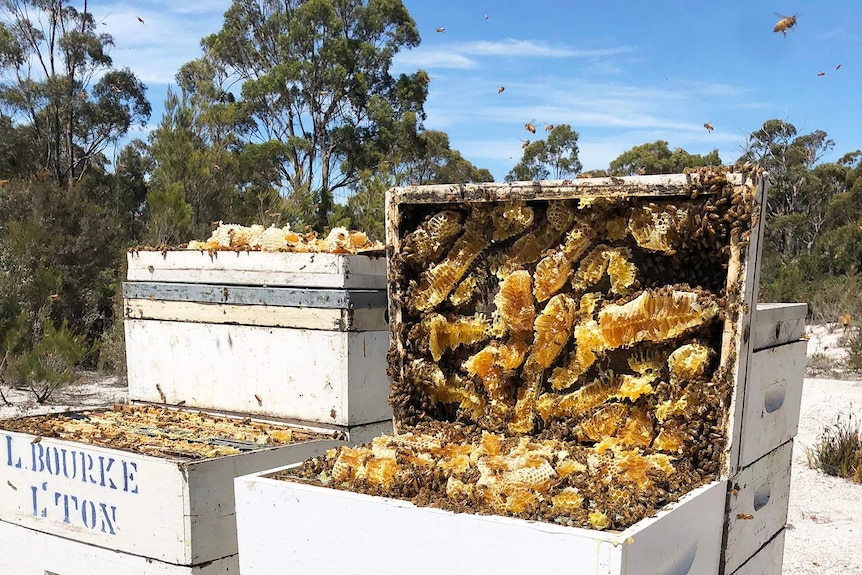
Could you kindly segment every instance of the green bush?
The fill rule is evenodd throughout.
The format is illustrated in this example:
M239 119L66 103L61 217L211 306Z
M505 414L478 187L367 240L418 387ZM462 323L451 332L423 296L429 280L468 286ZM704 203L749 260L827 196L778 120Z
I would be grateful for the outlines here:
M810 467L820 469L826 474L849 479L862 483L862 432L854 422L852 414L845 421L839 416L836 422L831 426L824 429L816 445L807 451L808 463Z
M33 347L14 360L15 368L22 381L33 393L38 403L45 403L55 390L70 384L76 379L75 368L86 355L88 348L82 336L74 335L65 320L58 330L50 321L45 326L44 334Z

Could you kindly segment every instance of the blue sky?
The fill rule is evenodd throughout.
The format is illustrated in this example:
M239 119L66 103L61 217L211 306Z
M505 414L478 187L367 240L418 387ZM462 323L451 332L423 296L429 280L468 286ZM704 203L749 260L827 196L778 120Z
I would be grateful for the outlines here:
M736 160L747 136L767 119L779 118L793 123L802 134L821 128L837 143L827 161L862 147L862 124L859 110L862 97L862 5L858 0L720 0L611 0L575 1L405 0L405 4L416 21L423 40L418 48L398 54L395 72L426 69L431 76L425 128L447 131L452 145L477 166L489 168L499 181L520 158L522 141L542 137L544 124L569 123L580 135L580 156L585 170L605 168L612 159L633 146L662 139L691 153L707 153L717 148L725 164ZM90 2L90 9L117 41L112 53L116 65L131 67L148 86L154 112L150 125L158 124L166 89L180 65L200 55L199 38L219 30L229 0L148 1L144 2ZM773 32L777 14L798 15L798 24L784 36ZM531 136L523 125L532 120L540 132ZM715 127L711 134L702 126L706 121Z

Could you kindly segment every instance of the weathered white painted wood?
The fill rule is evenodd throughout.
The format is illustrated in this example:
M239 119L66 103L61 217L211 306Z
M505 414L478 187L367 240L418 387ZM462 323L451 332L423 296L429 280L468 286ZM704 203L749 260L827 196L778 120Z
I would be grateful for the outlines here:
M395 187L387 192L387 197L396 203L440 203L441 199L453 202L476 201L538 200L571 198L578 196L609 197L632 196L678 196L698 176L686 174L653 175L556 180L449 184ZM747 176L740 173L726 174L729 181L737 185L745 183Z
M753 354L749 377L746 382L743 419L740 440L740 466L745 467L785 443L796 435L800 411L807 341L800 340L795 342L759 351Z
M0 521L0 573L5 575L236 575L239 571L238 558L235 554L196 566L177 565L80 542Z
M378 422L392 417L388 401L389 383L386 373L386 355L388 347L388 331L346 332L127 319L125 323L129 393L131 400L175 404L184 400L184 405L303 421L349 426Z
M753 323L753 333L752 344L755 351L780 345L800 339L804 332L807 304L801 303L762 303L757 305Z
M277 252L231 251L209 253L195 250L176 250L164 252L142 251L128 253L127 280L132 281L146 281L267 286L298 286L322 288L356 288L379 289L386 287L386 259L380 256Z
M209 460L195 461L147 456L83 443L49 438L36 442L34 435L0 430L0 520L82 542L180 565L194 565L236 553L232 479L238 475L306 459L344 442L333 440L315 440ZM201 488L199 467L214 477ZM207 519L206 526L198 521L199 516Z
M741 293L740 301L741 309L735 322L731 318L725 321L720 362L728 368L733 376L733 388L725 424L727 441L725 447L721 477L726 478L734 476L742 466L740 459L744 422L745 396L751 369L753 346L751 336L754 325L754 311L757 305L764 223L766 219L766 203L768 184L766 178L760 178L753 199L752 211L755 217L747 248L743 250L736 235L731 236L731 250L728 268L728 292L730 292L736 277L741 275L739 289Z
M295 288L213 284L199 284L138 281L123 283L123 297L127 299L140 299L244 305L260 305L290 307L333 308L348 309L385 307L387 298L386 290L380 289L341 289L327 288L323 289L302 287Z
M241 572L245 575L269 575L273 573L350 573L354 575L415 575L561 572L562 565L569 575L615 575L649 573L672 575L714 574L718 572L726 482L715 482L692 492L679 503L622 532L602 532L494 516L459 514L432 508L419 508L406 502L276 480L256 475L236 479L237 517ZM333 525L345 536L333 541Z
M752 557L736 571L731 575L782 575L782 569L785 535L785 530L783 529L775 536Z
M725 565L725 573L732 573L756 553L764 545L783 529L787 519L791 479L791 466L793 441L791 440L754 463L742 469L738 475L730 481L730 494L728 508L726 547L724 559Z
M302 308L259 305L243 305L138 299L125 299L124 304L125 318L205 323L217 323L256 326L338 331L347 331L386 330L388 326L385 320L385 308L379 308L350 310L346 309ZM127 353L135 353L136 350L129 349Z

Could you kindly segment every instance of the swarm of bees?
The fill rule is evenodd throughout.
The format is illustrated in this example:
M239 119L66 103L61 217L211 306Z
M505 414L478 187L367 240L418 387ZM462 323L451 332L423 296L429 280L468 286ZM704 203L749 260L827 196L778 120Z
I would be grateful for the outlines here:
M743 257L753 225L754 169L745 167L743 184L730 182L727 169L705 168L692 171L685 195L656 197L610 196L452 203L448 201L398 204L397 228L389 263L392 333L388 370L392 383L390 399L401 434L376 439L370 446L335 450L304 465L298 474L330 487L407 499L415 503L463 511L501 514L596 529L624 529L694 488L715 479L720 472L735 353L722 339L735 336L736 319L743 307L739 276L728 277L731 259Z
M0 420L0 429L35 435L34 444L46 437L86 443L159 457L173 457L185 459L203 459L233 455L242 452L324 437L306 431L283 426L192 411L179 410L153 406L116 405L109 408Z

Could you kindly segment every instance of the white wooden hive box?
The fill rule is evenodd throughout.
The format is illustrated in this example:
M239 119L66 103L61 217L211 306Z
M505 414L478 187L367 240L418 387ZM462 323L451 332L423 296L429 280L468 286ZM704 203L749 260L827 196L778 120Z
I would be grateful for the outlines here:
M418 507L406 500L353 492L348 484L331 490L305 478L263 473L236 479L241 568L246 575L269 573L277 566L289 566L299 572L332 572L337 565L359 574L403 573L408 574L558 571L563 564L567 573L615 575L639 573L717 574L721 566L721 551L728 478L739 470L739 448L743 422L743 396L753 349L751 339L766 181L759 174L726 173L722 185L703 184L698 175L682 175L400 188L387 194L387 249L389 258L390 364L397 432L408 433L432 420L444 428L447 421L526 439L537 427L514 425L503 429L475 405L499 405L477 370L452 368L483 350L488 333L462 345L445 339L458 328L449 329L458 319L476 313L477 323L497 313L495 294L494 268L519 242L536 252L526 264L531 275L533 262L551 255L554 246L567 257L568 240L547 241L547 227L554 227L559 239L573 222L549 211L578 209L575 221L604 200L631 202L614 215L614 232L608 222L606 239L601 228L580 253L644 262L648 254L631 255L637 246L620 234L620 221L636 209L651 213L679 214L677 224L707 228L710 210L694 220L696 197L710 196L710 209L720 212L719 193L740 193L749 207L747 229L728 226L723 247L724 267L710 277L716 293L726 290L720 322L708 325L714 372L729 382L721 402L722 415L711 414L707 481L675 495L679 500L618 529L599 531L554 523L468 512L455 513L432 507ZM535 211L537 223L494 245L483 210L525 205ZM437 215L454 211L445 224L454 235L438 254L423 260L420 227L431 232L431 251L436 250ZM335 550L325 536L316 536L324 523L351 526L349 541ZM527 354L539 355L545 346L562 348L574 331L571 326L561 342L549 339L541 345L529 338ZM434 334L442 350L438 357L422 348L423 329ZM410 391L449 386L463 386L449 392L413 400ZM661 273L651 270L643 279L644 292L665 281ZM398 387L417 366L428 367L428 378L415 377L410 385ZM565 361L535 359L549 373ZM264 530L260 523L284 517L278 528ZM463 293L458 290L473 271L477 275ZM697 258L696 241L686 247L689 258ZM537 317L548 300L535 297ZM450 372L438 377L434 367L449 366ZM677 278L697 269L677 267ZM594 364L601 380L604 359ZM303 524L302 534L286 523ZM553 393L543 379L541 393ZM688 341L677 335L674 348ZM581 511L594 508L585 498ZM506 343L491 331L498 347ZM629 292L620 305L638 296ZM401 264L413 257L412 269ZM546 427L543 438L558 428ZM435 294L437 283L449 284Z
M0 521L59 538L50 541L69 540L177 565L194 566L221 560L237 554L233 482L237 476L303 460L344 442L334 438L334 433L260 421L268 433L291 431L294 442L281 445L259 445L255 442L233 440L218 431L198 434L198 428L189 426L187 434L161 423L141 423L137 428L143 436L159 435L161 429L172 429L163 441L164 450L151 455L103 446L92 442L60 439L7 429L41 416L0 421ZM221 446L235 447L238 454L214 457L171 454L174 445L181 446L187 441L205 450ZM115 407L46 416L50 425L60 415L75 421L95 420L118 411ZM14 554L13 541L35 537L19 530L15 539L0 538L0 557ZM163 411L172 418L197 417L198 412L183 409ZM224 416L225 421L240 420Z
M276 572L333 573L345 570L353 575L437 575L441 573L460 575L503 573L564 572L570 575L619 575L628 574L713 575L718 573L726 482L719 481L694 490L679 502L621 532L605 532L497 516L487 516L416 507L409 502L340 491L255 475L236 478L237 520L242 575L269 575ZM333 526L346 535L333 544L331 536Z
M347 427L391 420L385 362L388 339L386 315L385 260L379 257L320 254L244 252L217 252L211 257L204 252L166 252L165 256L156 252L129 253L129 282L124 283L124 306L129 392L132 400L190 406ZM150 275L158 279L142 280L139 271L148 262L182 264L187 275ZM359 262L368 273L347 281L347 269ZM277 280L265 276L261 270L276 272ZM301 281L288 278L302 268ZM194 264L207 274L195 276ZM257 269L261 274L251 273L248 268Z

